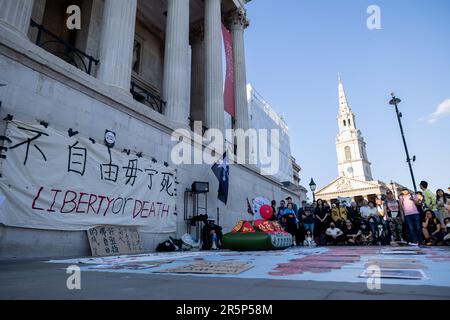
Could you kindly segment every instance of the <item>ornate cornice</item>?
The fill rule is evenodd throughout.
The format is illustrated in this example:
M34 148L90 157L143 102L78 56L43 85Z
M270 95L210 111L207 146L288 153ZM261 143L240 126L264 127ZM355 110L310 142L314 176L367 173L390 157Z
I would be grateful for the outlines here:
M245 9L243 8L239 8L235 10L228 13L224 18L224 23L226 27L230 30L232 30L236 28L241 28L245 29L245 28L249 27L250 23L249 19L247 17L247 13Z

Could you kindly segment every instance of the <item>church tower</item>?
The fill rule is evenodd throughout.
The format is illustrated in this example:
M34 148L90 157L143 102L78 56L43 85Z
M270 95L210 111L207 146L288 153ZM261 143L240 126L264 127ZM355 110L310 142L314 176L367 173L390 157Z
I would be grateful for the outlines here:
M337 118L339 128L339 132L336 139L336 147L338 162L338 167L339 177L347 177L365 181L372 181L371 164L368 160L366 150L366 144L360 130L357 129L355 120L355 116L348 103L343 84L339 76L339 84L338 88L339 96L339 114Z

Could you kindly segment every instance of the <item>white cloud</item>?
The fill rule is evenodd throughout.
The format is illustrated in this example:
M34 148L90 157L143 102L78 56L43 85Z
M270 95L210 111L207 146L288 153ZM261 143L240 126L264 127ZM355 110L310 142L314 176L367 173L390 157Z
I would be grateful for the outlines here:
M437 107L437 110L428 117L428 123L432 124L436 122L442 118L447 117L445 116L450 116L450 98L445 100Z

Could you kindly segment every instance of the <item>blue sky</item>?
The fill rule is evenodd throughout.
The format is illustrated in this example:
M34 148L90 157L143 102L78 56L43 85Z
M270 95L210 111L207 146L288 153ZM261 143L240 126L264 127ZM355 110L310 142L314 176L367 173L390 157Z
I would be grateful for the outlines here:
M368 145L368 154L374 178L387 182L393 180L413 188L394 110L388 104L391 92L395 92L404 102L399 106L404 115L403 121L410 153L418 157L414 167L416 181L429 180L432 189L450 187L450 113L431 124L427 121L440 104L450 98L450 1L400 0L339 0L254 0L248 4L248 15L252 24L246 32L247 78L280 115L284 115L289 125L292 151L302 169L301 176L303 185L307 186L312 176L319 187L323 186L337 177L335 138L337 133L338 93L337 73L340 72L350 105L356 114L356 122ZM366 25L368 7L373 4L381 8L381 30L369 30Z

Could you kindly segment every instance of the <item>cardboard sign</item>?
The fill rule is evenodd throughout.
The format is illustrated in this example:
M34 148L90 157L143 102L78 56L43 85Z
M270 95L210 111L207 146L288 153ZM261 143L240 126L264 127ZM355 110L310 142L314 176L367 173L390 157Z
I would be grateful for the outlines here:
M136 227L106 226L98 226L87 230L87 233L93 257L94 256L103 256L118 255L142 253L144 252L141 242L139 234Z
M194 274L235 274L233 275L239 274L253 267L250 263L232 262L221 262L200 262L179 267L175 268L158 271L154 272L163 273L171 273Z

